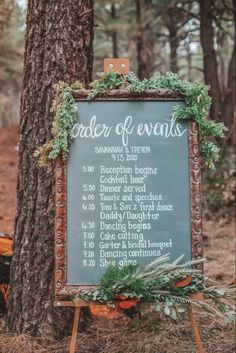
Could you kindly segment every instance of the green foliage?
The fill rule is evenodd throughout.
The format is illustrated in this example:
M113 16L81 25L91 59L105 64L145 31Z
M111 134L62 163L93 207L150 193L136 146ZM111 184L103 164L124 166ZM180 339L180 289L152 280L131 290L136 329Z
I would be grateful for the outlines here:
M101 92L104 92L108 90L120 88L133 92L141 93L147 90L167 89L176 91L180 93L184 96L186 106L176 106L173 113L173 117L177 119L192 119L198 123L201 140L201 154L204 161L210 168L214 169L215 165L215 162L219 160L219 154L220 150L215 143L208 139L212 137L219 138L224 138L224 133L228 130L223 123L217 123L207 118L211 104L211 99L208 94L209 88L198 81L192 83L180 79L178 75L170 72L165 75L158 73L149 79L139 80L134 74L122 75L111 71L105 74L100 74L100 79L91 84L92 91L88 99L92 99Z
M201 155L203 159L210 168L213 169L215 168L215 162L219 160L220 154L220 149L216 144L211 141L202 140L200 148L201 154Z
M100 78L99 80L96 80L91 83L90 86L92 90L88 98L92 99L96 96L101 92L119 88L120 87L121 87L124 82L124 76L120 75L113 71L111 71L107 73L97 73Z
M139 80L134 74L122 75L110 70L109 72L99 74L100 78L90 84L91 91L87 99L91 100L99 94L110 90L121 89L133 92L141 93L147 90L167 89L176 91L182 94L185 100L186 106L176 106L172 115L176 119L192 119L198 123L201 140L201 146L200 150L203 159L210 168L214 169L215 163L219 158L219 154L220 150L215 143L211 141L211 137L222 138L227 130L223 123L217 123L206 118L211 104L211 100L208 94L208 87L202 84L198 81L191 83L180 79L177 74L169 72L165 75L157 74L150 79ZM83 89L79 82L71 86L61 82L56 86L57 95L54 102L54 110L56 114L55 120L52 131L53 139L38 149L36 155L40 156L40 165L46 165L50 159L55 159L60 153L65 160L68 156L70 143L72 138L71 132L75 119L76 114L74 100L72 93L73 90Z
M84 290L75 297L85 300L92 300L112 304L121 295L127 298L138 298L141 302L156 303L156 311L163 310L165 314L176 320L179 314L185 311L187 305L192 304L200 307L211 313L215 314L224 315L221 313L231 312L231 308L219 299L232 295L232 290L223 288L219 289L205 287L204 277L198 270L191 267L201 262L203 260L198 260L181 263L183 256L180 257L173 262L170 262L169 254L160 257L144 268L131 265L121 268L113 266L109 266L101 281L100 286L94 290ZM214 305L191 298L191 294L202 293L205 298L212 299ZM184 280L188 280L180 285L176 285Z
M101 287L103 288L114 287L117 283L118 282L135 271L136 267L135 265L129 265L122 268L119 268L115 266L109 266L107 269L106 274L102 277L101 282Z
M72 89L82 89L82 86L80 82L77 82L72 85L71 86L63 82L59 82L59 83L53 87L56 91L56 95L55 99L53 103L52 111L55 112L55 119L53 124L52 131L53 139L48 141L44 145L39 147L35 152L35 156L39 158L39 165L44 166L48 164L50 160L55 160L60 154L63 159L67 159L69 153L69 149L72 138L72 128L76 120L76 108L75 101L72 94Z

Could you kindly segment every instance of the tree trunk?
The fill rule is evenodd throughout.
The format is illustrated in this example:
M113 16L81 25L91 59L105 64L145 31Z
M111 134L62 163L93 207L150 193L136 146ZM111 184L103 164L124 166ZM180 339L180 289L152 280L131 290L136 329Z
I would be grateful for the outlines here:
M114 58L118 58L119 57L118 44L118 33L116 28L113 28L112 31L112 42L113 56ZM116 13L116 9L115 4L112 4L111 9L111 17L114 22L117 18Z
M225 91L224 98L222 106L222 115L224 123L227 125L230 129L233 128L235 109L235 100L236 84L236 80L235 59L236 61L235 52L235 45L234 47L228 69L228 75L227 86ZM234 135L234 139L235 141L235 137Z
M188 80L190 80L191 82L192 78L192 55L190 47L190 41L187 41L187 59L188 75Z
M201 20L200 27L200 32L201 42L203 50L203 54L204 70L205 80L206 84L210 86L210 94L212 98L211 114L211 118L217 120L221 120L221 104L222 96L219 83L218 74L218 69L217 65L216 52L214 48L214 33L212 12L211 5L211 0L200 1L200 16Z
M58 312L53 308L53 276L54 254L54 168L53 164L47 171L38 167L37 160L33 155L36 148L52 136L50 131L54 117L50 111L54 94L53 85L59 81L73 82L79 79L87 86L91 79L92 65L93 17L93 0L30 0L28 4L24 66L24 75L21 102L21 111L18 182L17 189L17 199L18 205L15 226L15 241L11 272L11 281L12 289L9 301L7 319L8 323L14 332L19 333L29 332L34 335L42 335L55 336L61 323L57 319Z
M177 32L178 31L173 28L169 28L169 33L170 51L170 71L175 72L173 73L178 73L178 67L177 52L178 46L179 44Z
M235 112L236 104L235 98L236 90L236 64L235 66L236 59L235 55L236 49L236 40L234 40L234 46L230 62L228 67L227 84L226 90L224 96L224 100L222 110L222 114L224 118L224 121L229 128L230 128L232 132L230 137L231 143L232 141L235 145L236 138L236 133L235 135L236 127L235 129L236 110ZM234 32L236 35L236 3L234 2L233 1L234 19Z
M136 0L137 27L136 45L137 51L138 75L139 79L149 78L153 74L154 68L154 43L152 31L150 29L148 17L149 7L149 0Z

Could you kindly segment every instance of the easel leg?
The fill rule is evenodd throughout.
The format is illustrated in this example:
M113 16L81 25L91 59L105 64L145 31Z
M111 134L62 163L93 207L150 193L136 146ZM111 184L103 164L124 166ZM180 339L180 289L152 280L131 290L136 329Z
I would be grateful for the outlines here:
M80 314L81 307L75 307L74 319L73 323L73 327L71 340L70 347L70 353L75 353L76 349L76 345L78 329Z
M199 353L205 353L204 348L202 343L201 338L197 324L193 309L191 305L189 305L188 310L189 317L190 319L193 332L195 339L196 344L198 352Z

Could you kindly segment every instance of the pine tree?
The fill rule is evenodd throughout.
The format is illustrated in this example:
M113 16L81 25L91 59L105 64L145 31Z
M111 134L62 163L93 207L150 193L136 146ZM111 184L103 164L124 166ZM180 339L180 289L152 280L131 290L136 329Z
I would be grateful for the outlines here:
M23 87L21 101L21 108L18 181L17 190L17 199L18 205L15 226L15 241L11 272L11 284L12 288L8 308L8 323L14 332L19 333L29 332L34 335L48 335L55 336L62 323L57 320L57 312L53 306L54 238L54 166L47 170L39 168L34 153L35 149L51 137L52 122L54 117L51 111L52 101L54 96L53 85L59 81L63 81L71 83L79 79L87 86L91 80L92 62L93 18L93 0L87 0L56 0L33 0L28 2L26 32Z

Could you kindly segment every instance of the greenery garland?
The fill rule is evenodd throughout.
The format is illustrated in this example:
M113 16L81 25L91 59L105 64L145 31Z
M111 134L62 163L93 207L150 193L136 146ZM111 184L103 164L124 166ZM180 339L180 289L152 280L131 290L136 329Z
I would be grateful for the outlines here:
M65 161L67 159L69 152L70 144L72 140L72 128L76 120L76 105L72 93L73 90L79 90L83 89L83 85L78 81L71 85L61 82L53 86L56 92L51 111L55 113L55 117L53 125L51 132L52 132L53 138L41 146L35 151L34 156L38 158L38 162L40 166L47 166L51 160L55 160L60 154Z
M142 267L130 265L121 269L113 266L108 268L102 280L99 288L93 291L82 291L77 297L84 300L92 300L107 303L113 305L116 297L121 295L127 298L135 298L142 302L156 303L156 310L163 309L165 314L175 319L184 311L187 305L192 304L199 306L214 314L226 313L228 317L232 319L232 309L221 301L221 297L229 297L235 290L231 288L208 288L203 284L204 276L191 267L196 262L188 262L180 265L181 257L170 264L169 255L164 255L143 269ZM91 91L87 100L92 99L102 92L115 89L123 89L128 91L141 93L147 90L164 89L174 90L182 94L185 100L186 106L176 106L172 116L177 119L192 119L198 123L201 141L201 154L203 159L210 168L214 168L216 162L219 158L220 149L210 138L222 138L227 130L223 123L217 123L207 118L211 103L211 99L208 94L209 88L198 81L191 83L180 79L176 74L169 72L165 75L157 74L150 79L139 80L134 74L122 75L111 71L107 73L99 74L100 78L91 83ZM76 106L72 91L84 89L80 81L71 85L60 82L55 86L56 94L52 109L55 114L55 118L52 129L53 138L37 149L35 155L39 160L39 166L45 166L60 155L63 159L67 159L72 138L72 128L77 119L76 114ZM214 305L192 299L191 294L201 292L205 298L211 299ZM176 283L186 280L189 284L177 286Z
M156 311L162 311L167 315L174 319L178 319L189 304L197 306L205 310L210 313L219 315L225 317L230 321L234 321L234 311L230 304L226 304L226 301L220 300L232 297L235 293L235 288L224 288L206 287L203 280L207 278L198 270L192 266L203 261L202 259L181 263L183 256L170 263L169 253L155 260L144 268L140 266L130 265L120 268L116 266L109 266L101 280L100 285L97 289L89 290L82 290L80 294L76 295L75 298L87 301L92 301L109 304L112 308L121 297L123 301L136 298L138 303L154 303L156 307ZM190 295L201 293L205 299L210 299L212 303L208 301L198 300Z
M148 79L140 80L132 73L126 75L122 75L112 71L109 72L98 74L100 78L91 83L91 91L87 99L91 100L102 92L115 89L123 89L132 92L142 93L147 90L164 89L174 90L182 94L184 97L186 105L182 106L177 105L174 109L173 117L177 119L192 119L198 123L200 134L200 145L201 155L206 164L214 170L215 162L219 160L220 149L211 138L223 138L226 131L228 130L223 123L217 123L207 118L211 104L211 99L208 94L209 88L197 80L192 83L180 79L178 75L169 71L165 76L159 73ZM38 148L35 154L39 159L39 164L43 166L48 164L50 160L54 160L60 153L65 160L68 156L70 144L72 137L71 133L76 117L76 108L75 101L72 94L73 90L80 90L84 88L80 82L70 85L61 82L55 86L56 90L56 96L53 106L56 115L52 130L53 139L47 142L42 146Z

